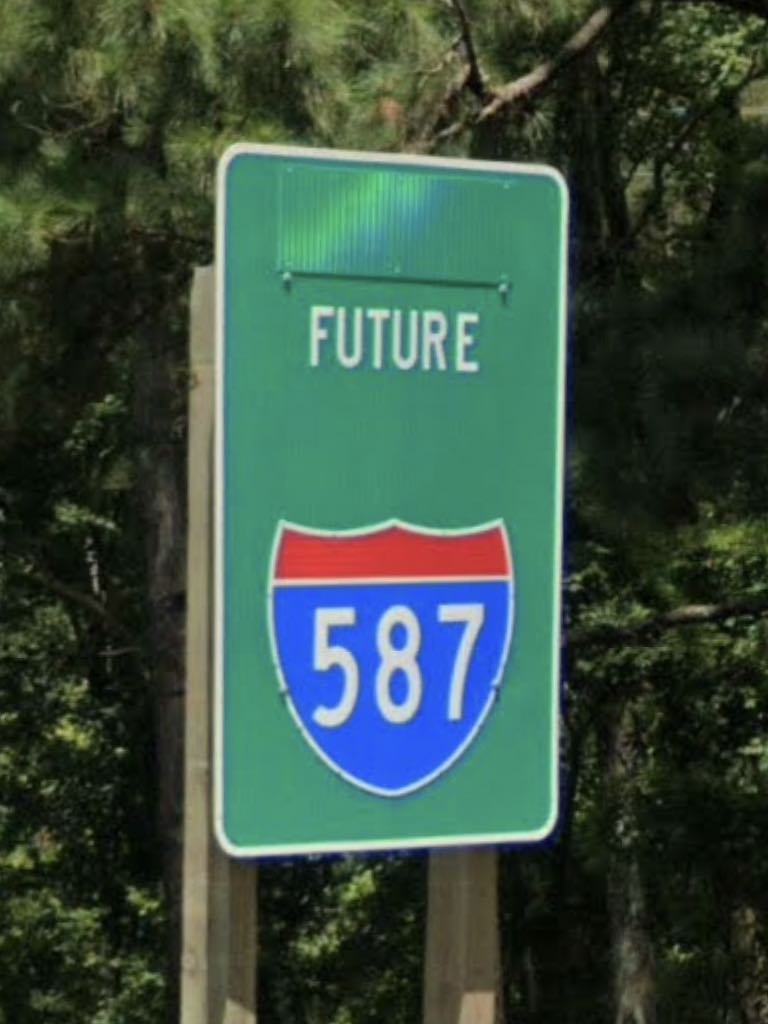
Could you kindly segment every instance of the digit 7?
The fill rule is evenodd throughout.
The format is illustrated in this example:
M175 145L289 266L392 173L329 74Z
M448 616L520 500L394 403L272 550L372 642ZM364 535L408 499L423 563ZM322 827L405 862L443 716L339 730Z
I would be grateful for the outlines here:
M465 689L469 666L485 617L485 606L481 604L440 604L438 608L438 620L442 623L463 623L465 627L461 636L454 663L449 692L448 721L460 721L463 716Z

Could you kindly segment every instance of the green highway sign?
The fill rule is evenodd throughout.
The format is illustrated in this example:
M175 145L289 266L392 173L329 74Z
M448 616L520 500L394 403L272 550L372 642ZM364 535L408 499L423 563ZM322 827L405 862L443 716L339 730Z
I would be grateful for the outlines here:
M555 170L537 166L241 145L227 151L219 168L217 220L218 330L215 804L217 835L229 854L243 856L541 840L557 819L561 544L567 191Z

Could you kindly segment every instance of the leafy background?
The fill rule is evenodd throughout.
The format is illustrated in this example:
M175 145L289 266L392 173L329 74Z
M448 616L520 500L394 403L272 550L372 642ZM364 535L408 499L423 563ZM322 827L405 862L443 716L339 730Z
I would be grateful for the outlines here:
M277 142L551 162L564 172L572 192L569 454L563 745L565 809L558 841L542 850L502 851L500 892L505 1014L520 1022L638 1020L763 1024L768 1018L768 860L767 505L768 349L768 14L761 0L640 0L607 4L557 0L325 0L3 0L0 17L0 1021L16 1024L88 1020L103 1024L176 1020L179 893L188 295L192 268L211 261L215 160L232 141ZM268 1024L404 1024L419 1017L425 898L425 858L417 855L268 864L261 874L260 1019Z

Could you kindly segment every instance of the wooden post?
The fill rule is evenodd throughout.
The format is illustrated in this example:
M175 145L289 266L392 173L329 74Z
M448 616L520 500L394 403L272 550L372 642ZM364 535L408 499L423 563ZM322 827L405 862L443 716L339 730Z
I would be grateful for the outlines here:
M214 317L214 272L209 268L196 268L192 289L190 323L190 378L188 462L187 621L186 644L185 783L180 1024L256 1024L256 870L251 865L231 863L217 845L213 832L211 766L212 731L213 493L213 449L215 400Z
M429 855L427 926L424 981L424 1024L502 1024L497 887L498 855L494 848L434 852Z

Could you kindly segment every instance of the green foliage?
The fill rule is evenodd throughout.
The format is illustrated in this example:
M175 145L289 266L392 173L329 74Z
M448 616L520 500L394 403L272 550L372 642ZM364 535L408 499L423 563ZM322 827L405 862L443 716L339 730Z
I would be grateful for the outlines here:
M151 736L158 667L152 660L146 547L148 469L162 449L183 473L187 296L191 267L211 260L215 159L235 140L399 150L477 109L476 96L455 90L465 71L455 8L426 0L165 0L150 5L109 0L4 0L0 14L0 791L0 1022L145 1022L161 1020L176 967L165 960L161 841L154 825L158 752ZM639 3L534 98L437 146L443 153L556 162L569 178L573 201L569 522L566 624L573 643L566 659L565 810L559 839L547 850L504 855L502 915L508 1018L539 1023L612 1020L609 876L631 855L641 867L655 956L661 1020L745 1019L745 987L758 985L767 939L753 922L768 911L765 859L768 776L766 633L761 615L720 615L701 625L649 628L675 608L765 601L768 560L766 437L768 177L765 122L751 111L766 73L766 23L718 5ZM271 865L263 870L261 1019L269 1024L408 1022L419 1018L425 859L415 856ZM517 78L553 56L596 7L589 3L464 0L482 72L489 86ZM616 763L617 729L631 756L629 769Z
M420 1016L420 973L426 876L424 856L360 858L276 865L265 868L260 879L264 888L261 974L262 982L259 1018L269 1024L372 1024L384 1020L407 1024Z
M161 911L150 861L142 865L142 819L148 812L146 797L134 789L138 767L135 746L136 712L124 694L105 692L113 686L109 669L103 679L82 676L83 658L76 622L56 603L29 589L31 566L5 561L0 592L4 612L0 636L0 912L4 923L0 940L0 1020L28 1022L70 1021L84 1017L105 1022L156 1020L163 986L157 957Z

